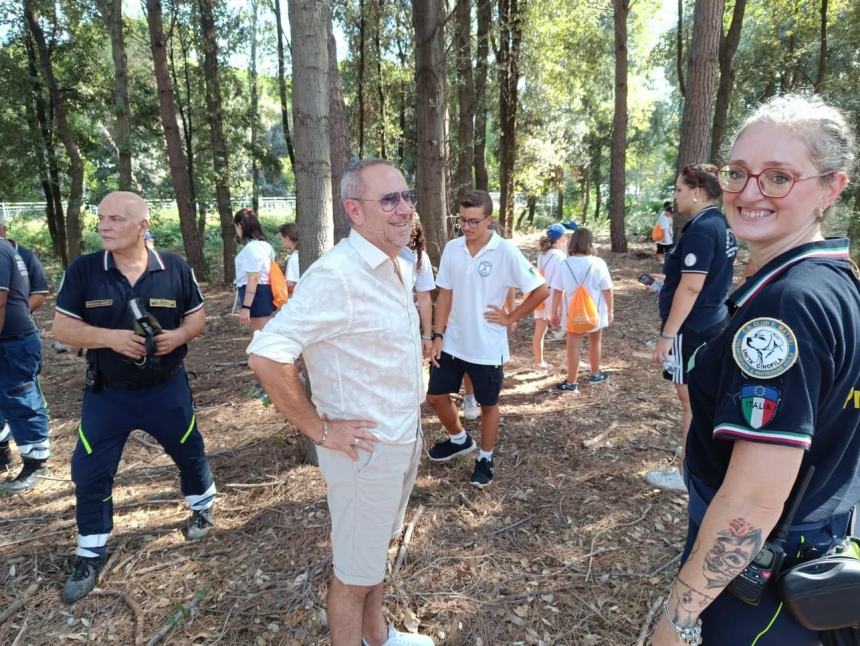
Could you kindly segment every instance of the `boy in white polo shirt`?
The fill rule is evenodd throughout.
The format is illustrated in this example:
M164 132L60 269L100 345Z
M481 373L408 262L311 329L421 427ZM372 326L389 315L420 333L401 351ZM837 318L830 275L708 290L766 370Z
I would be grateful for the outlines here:
M448 433L448 438L430 449L429 458L435 462L445 462L474 450L477 444L461 426L458 412L449 394L458 392L465 374L473 381L476 401L481 405L481 447L470 482L481 489L492 482L494 471L492 454L499 427L498 399L503 380L503 364L509 357L507 327L532 311L545 300L549 292L544 280L515 245L491 230L493 203L487 191L469 190L462 195L458 203L459 223L464 235L448 242L443 252L436 280L439 291L436 302L430 377L427 399ZM528 295L521 304L507 313L504 308L507 292L513 286Z

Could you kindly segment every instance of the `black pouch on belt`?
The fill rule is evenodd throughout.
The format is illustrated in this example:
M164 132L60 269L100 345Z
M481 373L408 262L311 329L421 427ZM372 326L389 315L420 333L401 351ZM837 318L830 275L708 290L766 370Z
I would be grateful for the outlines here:
M806 628L821 632L860 627L860 538L848 537L819 558L800 563L786 570L778 579L778 595L796 620ZM856 637L860 637L860 630L849 631L849 635L852 631ZM860 644L859 640L844 643Z
M145 345L147 357L152 362L156 351L156 346L154 337L162 333L162 329L158 321L152 314L147 311L139 298L129 300L128 306L133 320L135 332L139 335L145 337Z

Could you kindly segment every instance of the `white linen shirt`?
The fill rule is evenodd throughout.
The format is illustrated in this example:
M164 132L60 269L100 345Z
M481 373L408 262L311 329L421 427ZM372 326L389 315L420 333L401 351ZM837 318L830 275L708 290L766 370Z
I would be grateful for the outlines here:
M413 266L402 258L393 259L353 230L349 236L320 258L305 272L288 302L262 330L255 333L246 351L281 363L293 363L302 354L312 387L312 400L319 414L332 419L370 420L378 426L369 430L383 442L391 444L407 444L415 441L420 420L420 405L424 397L423 368L418 314L412 300ZM401 271L402 283L395 271L395 261Z
M503 309L509 288L514 287L527 294L546 282L513 243L493 233L488 243L473 257L467 248L465 236L448 242L444 248L436 279L437 287L452 290L452 307L443 339L443 351L466 362L484 365L501 365L509 359L510 354L506 327L486 321L484 314L491 304Z

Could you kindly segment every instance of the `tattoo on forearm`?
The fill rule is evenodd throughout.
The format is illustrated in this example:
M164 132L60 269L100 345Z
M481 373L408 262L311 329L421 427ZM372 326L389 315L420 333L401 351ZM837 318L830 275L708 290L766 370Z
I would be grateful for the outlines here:
M735 518L729 522L728 528L719 532L713 545L704 556L703 569L704 576L708 582L707 588L722 588L735 578L760 550L762 543L761 529L750 525L744 518Z
M703 609L707 607L715 598L701 592L697 590L682 578L679 575L675 588L676 605L672 614L677 624L691 626L695 624L697 618Z

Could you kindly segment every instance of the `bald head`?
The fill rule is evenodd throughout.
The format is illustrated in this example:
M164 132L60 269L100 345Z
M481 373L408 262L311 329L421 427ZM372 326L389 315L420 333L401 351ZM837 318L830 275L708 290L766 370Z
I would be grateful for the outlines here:
M148 218L148 208L144 199L135 193L124 191L115 191L106 195L101 202L99 208L99 213L107 215L122 215L135 222L139 222Z

